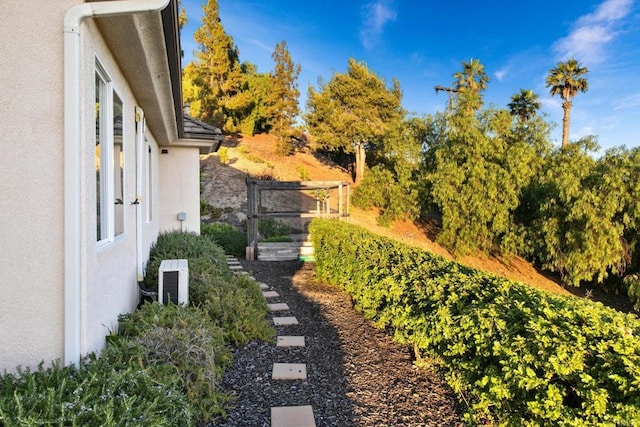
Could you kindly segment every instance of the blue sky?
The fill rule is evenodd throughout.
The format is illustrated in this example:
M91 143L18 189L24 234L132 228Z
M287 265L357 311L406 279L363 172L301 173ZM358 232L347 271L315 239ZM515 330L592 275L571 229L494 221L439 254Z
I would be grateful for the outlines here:
M366 63L370 69L390 83L393 77L398 79L404 94L403 104L406 109L419 115L433 113L446 107L447 94L434 92L434 85L450 86L453 73L461 69L461 62L477 57L483 64L490 79L484 103L504 107L521 87L538 93L548 120L559 124L552 137L559 146L562 117L561 98L550 96L544 82L548 72L557 62L573 56L588 68L589 91L575 97L571 117L571 140L590 134L597 135L602 149L625 144L628 148L640 146L640 6L637 0L538 0L527 2L498 0L487 2L461 0L457 2L427 1L375 0L370 1L330 0L315 2L276 0L267 1L219 0L220 14L223 25L239 48L241 60L257 64L259 72L268 72L274 67L271 55L277 43L286 40L292 59L303 68L298 81L303 111L308 86L318 87L318 79L329 80L334 72L345 72L350 57ZM181 0L187 10L189 21L182 34L182 46L185 53L184 63L188 62L197 46L193 40L193 33L201 24L203 0Z

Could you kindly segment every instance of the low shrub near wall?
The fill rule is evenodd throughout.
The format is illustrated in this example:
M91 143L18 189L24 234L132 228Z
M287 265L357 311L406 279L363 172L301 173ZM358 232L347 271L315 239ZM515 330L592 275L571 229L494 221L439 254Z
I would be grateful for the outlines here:
M216 243L222 247L225 253L236 256L244 257L247 244L247 234L237 229L231 224L219 222L212 223L201 223L201 234L212 238Z
M14 375L8 374L0 377L0 426L41 426L45 425L84 426L104 426L147 425L160 426L193 425L193 410L183 391L185 383L173 367L168 365L157 366L145 364L142 358L144 352L141 347L132 346L125 358L120 350L108 347L98 359L93 355L83 360L80 367L61 367L58 363L46 368L42 365L33 370L20 371ZM140 357L128 357L135 354Z
M311 224L310 230L315 249L316 273L320 279L340 286L353 297L355 307L380 328L390 327L398 341L413 344L416 349L442 366L452 387L470 405L466 420L473 424L590 426L595 425L638 425L640 418L640 322L635 315L626 315L592 301L554 295L446 260L441 257L375 235L361 228L337 221L315 219Z
M266 303L255 280L241 275L233 276L226 263L223 250L208 237L176 231L160 235L149 256L147 284L157 279L157 271L162 259L187 258L189 263L190 307L170 304L146 303L138 311L120 317L118 333L99 357L92 354L83 360L80 368L54 366L0 376L0 426L68 425L73 426L123 425L178 426L205 425L224 413L229 396L219 390L219 381L232 360L231 346L242 344L254 339L274 342L275 331L265 319Z

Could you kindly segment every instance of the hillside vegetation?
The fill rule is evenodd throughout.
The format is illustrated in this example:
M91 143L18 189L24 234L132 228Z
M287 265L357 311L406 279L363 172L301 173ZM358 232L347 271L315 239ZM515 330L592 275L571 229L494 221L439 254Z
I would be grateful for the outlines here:
M267 135L227 137L220 152L203 158L201 164L203 188L202 198L218 212L227 211L223 218L233 222L246 213L246 193L245 176L270 175L279 180L300 180L302 175L311 180L340 180L351 182L351 177L346 170L337 166L326 158L315 156L309 147L301 147L289 156L281 156L275 153L276 141L274 137ZM439 230L433 223L417 223L407 220L395 221L386 228L378 223L379 210L375 209L361 209L352 207L349 222L362 226L373 232L454 260L454 257L449 251L435 241L434 237ZM552 279L540 273L529 263L519 257L512 258L508 263L497 258L480 255L466 255L455 258L458 262L471 267L493 273L541 289L560 294L569 294L569 292ZM222 153L228 157L227 164L223 164L220 158Z

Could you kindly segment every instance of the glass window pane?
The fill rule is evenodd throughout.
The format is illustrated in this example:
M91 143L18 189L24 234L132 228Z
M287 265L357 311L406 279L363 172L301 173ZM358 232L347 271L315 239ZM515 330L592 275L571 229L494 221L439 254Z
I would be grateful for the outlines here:
M103 212L104 208L103 198L105 196L103 187L104 185L101 172L102 168L103 158L101 151L101 147L103 146L104 130L102 126L103 114L102 107L104 104L105 83L100 76L96 73L95 84L95 123L96 129L95 140L95 162L96 184L96 211L97 233L97 242L106 238L106 225L107 219Z
M114 208L114 235L121 235L124 231L124 155L123 132L123 103L115 92L113 94L113 134L114 138L113 149L113 162Z

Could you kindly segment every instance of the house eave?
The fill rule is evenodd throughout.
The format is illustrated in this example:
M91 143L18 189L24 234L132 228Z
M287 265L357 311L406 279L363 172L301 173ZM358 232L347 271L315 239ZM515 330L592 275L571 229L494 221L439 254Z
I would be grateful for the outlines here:
M101 18L95 21L105 41L128 82L145 115L148 125L152 128L159 145L166 145L178 139L183 133L182 129L179 39L177 31L177 9L176 2L172 0L167 8L162 12ZM127 39L127 44L121 41Z
M163 148L171 149L169 148L173 147L194 148L199 148L199 154L204 155L209 154L218 150L222 141L222 136L213 140L207 140L193 139L185 138L177 140L168 146Z

